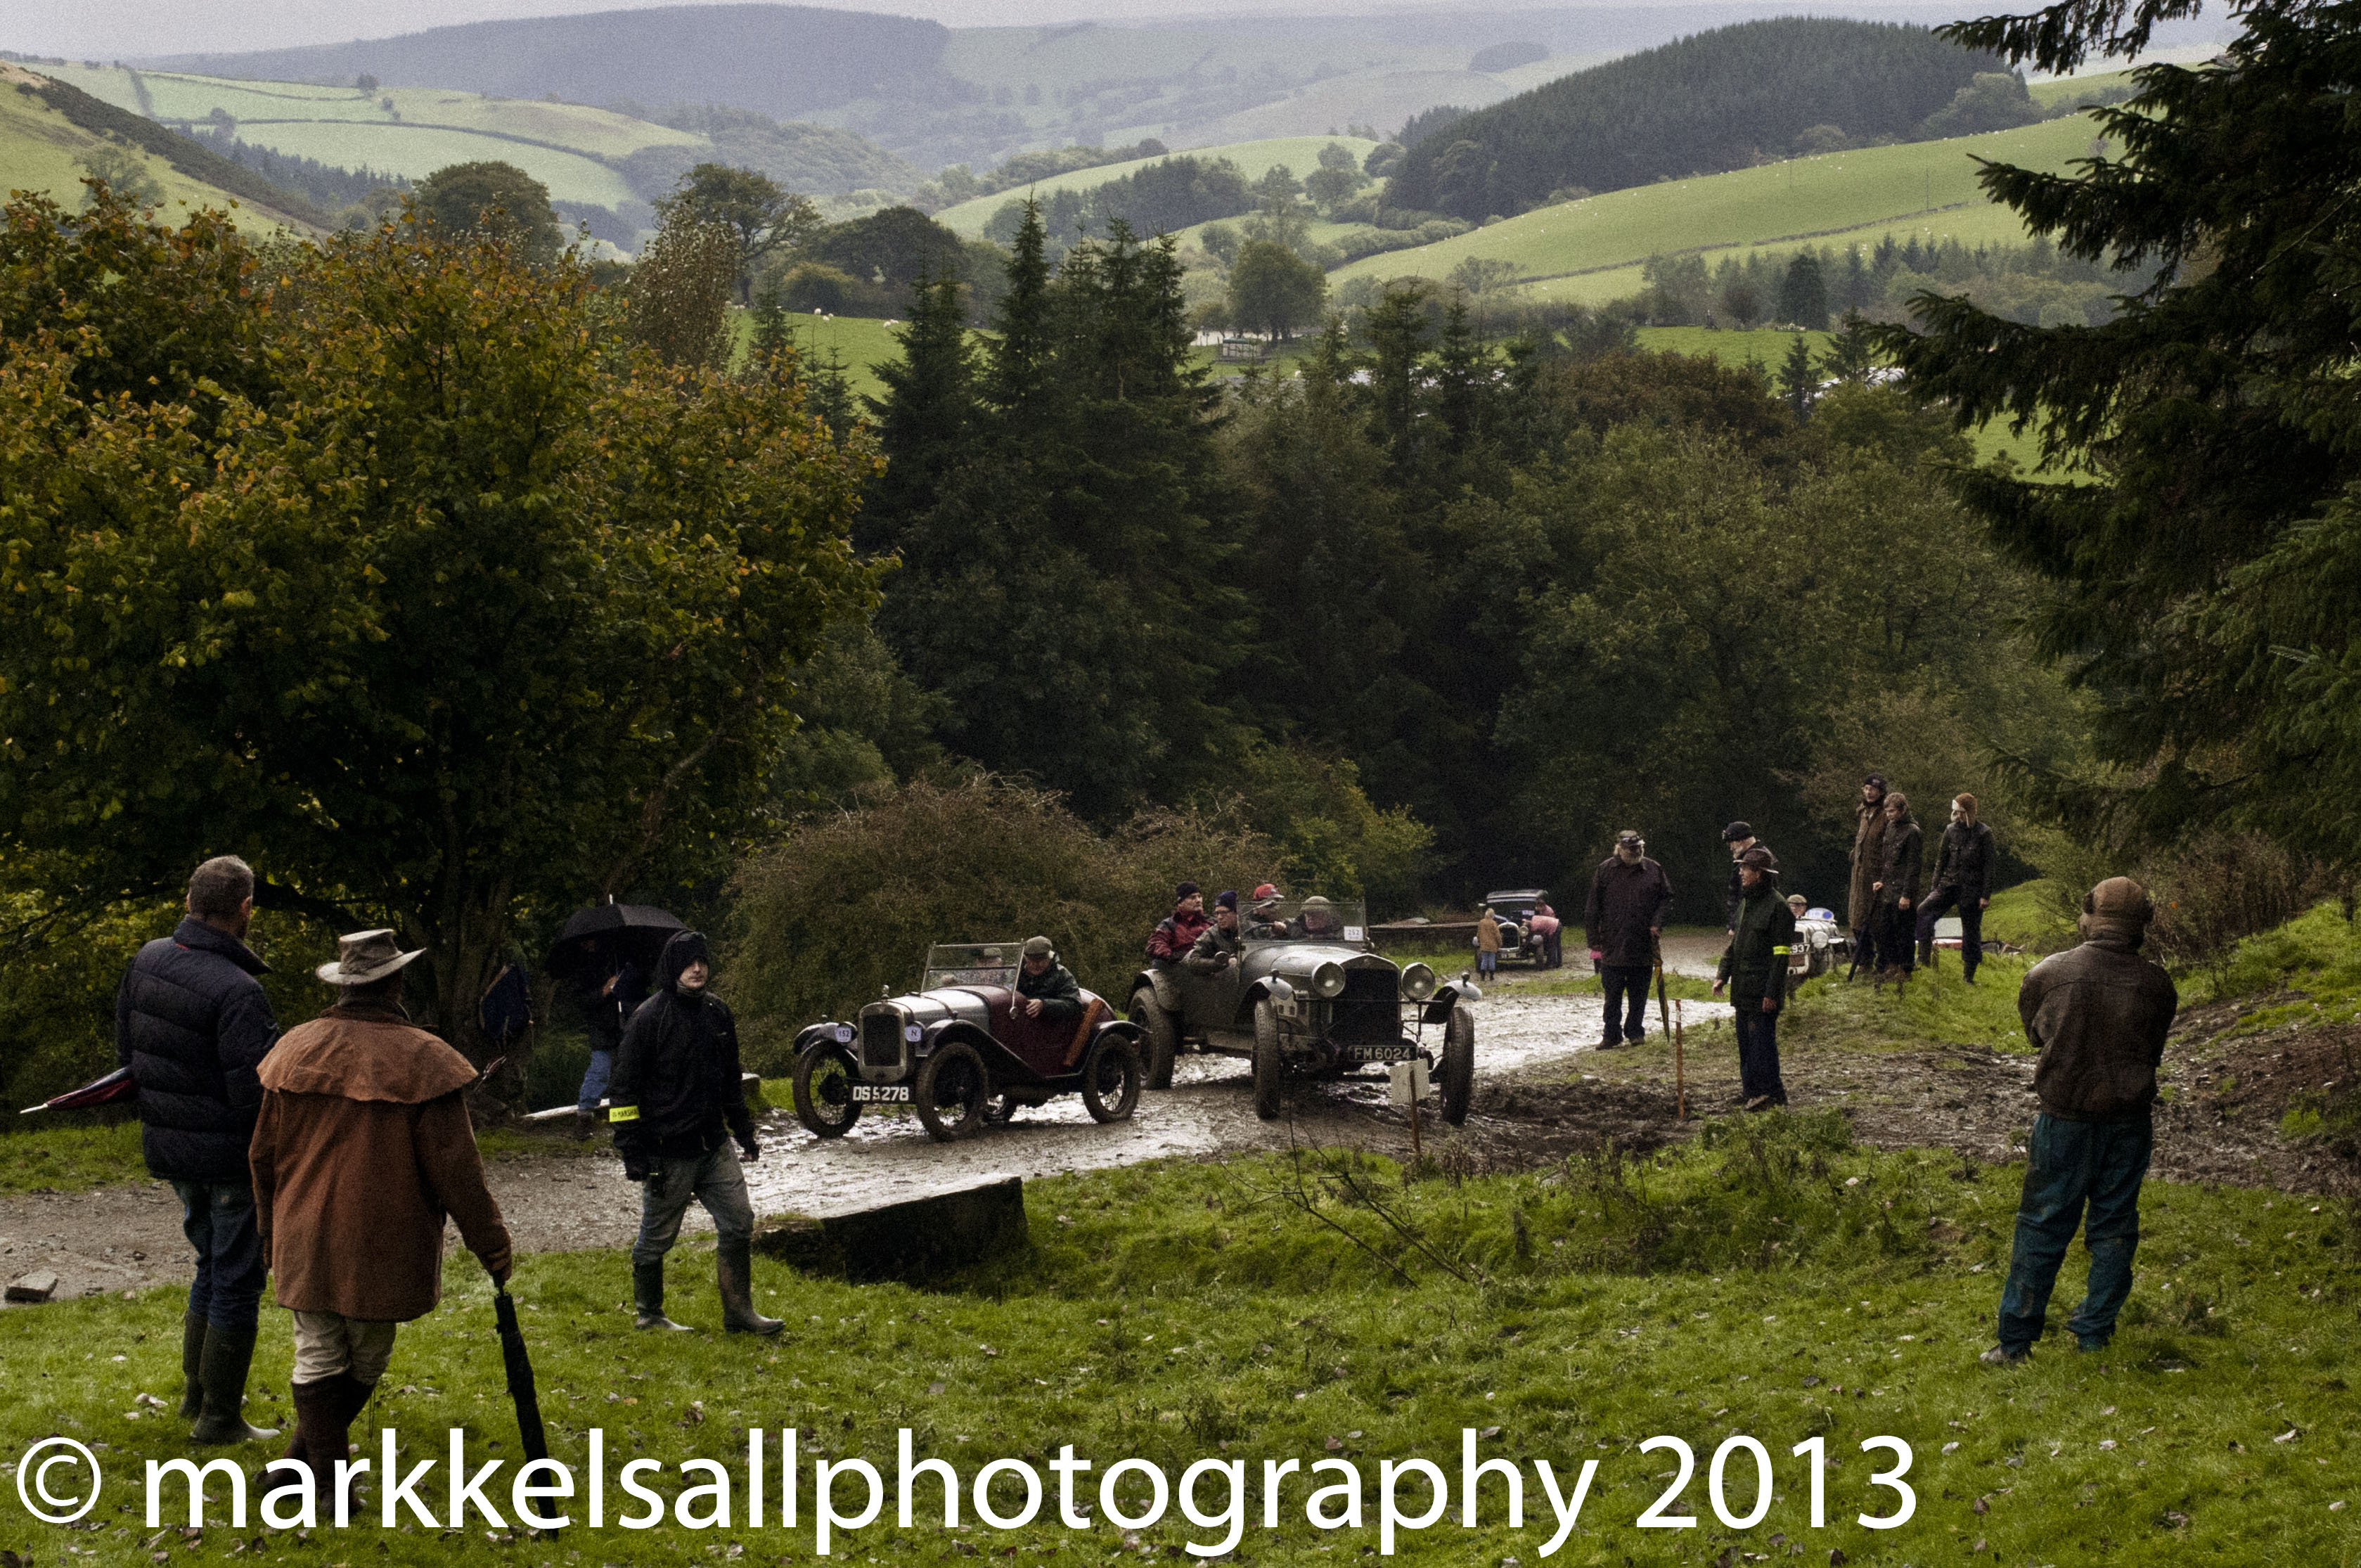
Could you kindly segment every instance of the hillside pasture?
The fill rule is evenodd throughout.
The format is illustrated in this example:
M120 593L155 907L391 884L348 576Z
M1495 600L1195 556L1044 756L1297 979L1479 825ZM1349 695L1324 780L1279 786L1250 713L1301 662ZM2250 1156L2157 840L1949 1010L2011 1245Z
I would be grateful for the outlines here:
M1225 157L1238 165L1250 183L1277 165L1287 165L1299 178L1316 168L1319 152L1333 140L1351 149L1359 160L1378 144L1362 138L1324 135L1283 137L1187 149L1188 156L1205 160ZM1141 159L1072 171L1022 187L963 202L936 214L935 219L965 237L978 237L998 209L1010 200L1022 200L1028 191L1044 197L1062 190L1084 191L1126 177L1161 159Z
M1594 302L1638 291L1638 268L1651 256L1749 248L1792 249L1799 243L1842 245L1848 236L1920 229L1993 239L2024 237L2015 216L1985 202L1976 179L1979 157L2057 171L2089 155L2095 129L2086 118L2077 116L1973 137L1848 151L1620 191L1545 207L1435 244L1367 257L1331 274L1332 285L1360 277L1443 276L1469 257L1509 261L1523 280L1565 285L1536 291L1544 296Z
M138 148L107 144L38 98L14 90L16 83L30 80L31 72L0 62L0 192L21 192L49 196L69 210L79 209L85 192L81 181L89 171L85 160L103 145L112 146L114 152L137 159L164 194L159 218L175 223L191 211L209 207L228 212L236 199L227 192L179 172L161 158ZM248 227L279 228L280 214L261 213L249 203L237 203Z

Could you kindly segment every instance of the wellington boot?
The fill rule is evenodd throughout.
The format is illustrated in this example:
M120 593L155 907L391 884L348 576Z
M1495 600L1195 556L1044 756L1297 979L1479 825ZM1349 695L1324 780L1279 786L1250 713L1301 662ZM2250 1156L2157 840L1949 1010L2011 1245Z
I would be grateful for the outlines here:
M245 1387L258 1330L251 1325L236 1329L209 1328L199 1364L203 1406L191 1431L192 1441L202 1443L236 1443L265 1440L279 1435L277 1430L250 1426L241 1416Z
M632 1273L636 1326L642 1330L669 1330L690 1332L689 1326L678 1323L666 1317L664 1310L664 1277L663 1263L645 1265L634 1264Z
M1932 941L1921 941L1916 946L1916 961L1919 966L1931 968L1935 960L1935 948Z
M203 1391L201 1380L201 1362L207 1332L206 1319L199 1313L184 1316L182 1366L185 1376L185 1389L180 1410L182 1419L192 1420L201 1413L203 1406Z
M373 1394L375 1384L362 1383L348 1373L340 1373L313 1386L323 1390L316 1431L307 1445L324 1511L339 1524L350 1516L354 1504L348 1500L339 1511L336 1491L336 1462L350 1459L349 1426Z
M338 1374L325 1379L291 1385L291 1400L295 1419L294 1431L281 1457L311 1465L316 1486L324 1491L333 1474L327 1464L343 1452L331 1443L336 1387L343 1375Z
M725 1332L774 1335L783 1331L783 1320L763 1316L752 1305L751 1277L751 1243L745 1239L720 1242L717 1253L717 1280L723 1310Z

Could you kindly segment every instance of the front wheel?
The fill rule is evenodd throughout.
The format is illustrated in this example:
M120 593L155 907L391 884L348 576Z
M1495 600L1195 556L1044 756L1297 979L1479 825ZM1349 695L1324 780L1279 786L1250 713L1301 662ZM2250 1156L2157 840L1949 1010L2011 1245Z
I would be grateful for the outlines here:
M1143 984L1131 998L1130 1020L1141 1027L1145 1042L1144 1059L1145 1087L1156 1090L1168 1090L1171 1087L1178 1047L1178 1021L1158 1003L1153 989Z
M858 1121L862 1107L851 1100L850 1089L859 1077L850 1053L838 1045L819 1044L809 1047L798 1060L792 1080L793 1107L797 1119L806 1129L819 1137L829 1139L843 1136Z
M1252 1058L1254 1105L1257 1118L1266 1121L1275 1120L1280 1113L1282 1080L1279 1033L1274 1003L1267 997L1257 1001L1254 1012L1254 1050Z
M920 1066L912 1094L921 1122L934 1140L947 1142L970 1136L983 1126L992 1092L985 1066L978 1051L963 1042L954 1041L939 1046Z
M1465 1121L1472 1097L1475 1033L1472 1014L1464 1004L1454 1008L1445 1027L1440 1081L1443 1120L1450 1125L1459 1125Z
M1134 1113L1143 1084L1144 1069L1137 1048L1130 1039L1119 1034L1103 1034L1085 1058L1081 1092L1085 1109L1094 1121L1104 1124L1129 1118Z

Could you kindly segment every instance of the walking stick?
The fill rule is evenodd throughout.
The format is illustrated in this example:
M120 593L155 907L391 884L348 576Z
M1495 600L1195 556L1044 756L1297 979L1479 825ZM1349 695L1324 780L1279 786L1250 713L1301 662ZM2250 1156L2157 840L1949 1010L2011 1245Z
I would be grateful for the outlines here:
M548 1454L533 1374L521 1330L516 1305L502 1283L496 1282L496 1315L507 1376L507 1387L516 1409L523 1454L528 1461L546 1459Z
M1670 1038L1673 1033L1666 997L1667 993L1661 947L1661 936L1653 936L1654 978L1660 1006L1660 1021L1666 1037Z
M1682 1042L1671 1021L1661 946L1661 935L1652 937L1654 974L1660 1010L1660 1019L1665 1035L1673 1043L1675 1060L1676 1119L1686 1120L1685 1080Z
M1683 1031L1679 1010L1680 1004L1675 1003L1675 1021L1674 1030L1676 1089L1676 1120L1686 1121L1686 1100L1683 1053Z

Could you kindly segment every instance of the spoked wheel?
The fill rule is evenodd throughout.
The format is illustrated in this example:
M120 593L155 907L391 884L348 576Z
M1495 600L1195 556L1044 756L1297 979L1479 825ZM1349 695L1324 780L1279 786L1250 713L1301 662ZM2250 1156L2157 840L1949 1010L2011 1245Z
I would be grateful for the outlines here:
M1266 1121L1275 1120L1280 1113L1282 1075L1279 1026L1274 1003L1268 997L1257 1001L1254 1012L1255 1046L1252 1058L1254 1105L1257 1117Z
M963 1042L952 1041L939 1047L919 1068L913 1096L918 1114L930 1135L938 1141L952 1141L971 1135L986 1124L986 1107L993 1096L985 1066L978 1051Z
M1454 1008L1445 1028L1440 1079L1443 1120L1453 1126L1463 1124L1471 1102L1474 1059L1474 1021L1470 1010L1463 1004Z
M1166 1090L1171 1086L1178 1048L1178 1021L1159 1003L1151 987L1142 986L1132 995L1129 1017L1142 1028L1146 1047L1143 1052L1146 1088Z
M1105 1033L1093 1044L1083 1064L1082 1093L1084 1107L1094 1121L1104 1124L1130 1118L1136 1107L1146 1073L1135 1043L1120 1034Z
M983 1111L983 1120L986 1125L994 1127L1004 1127L1013 1123L1022 1103L1005 1094L994 1095L987 1102Z
M792 1081L793 1106L798 1121L815 1135L824 1138L842 1137L858 1121L862 1107L851 1099L851 1087L859 1076L849 1052L838 1045L820 1044L809 1047L799 1059Z

